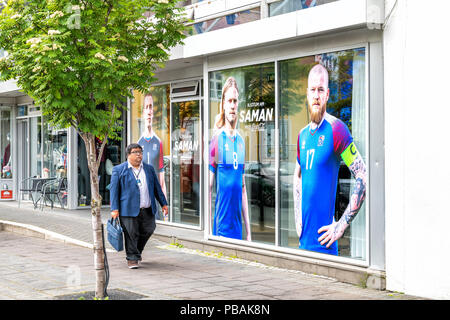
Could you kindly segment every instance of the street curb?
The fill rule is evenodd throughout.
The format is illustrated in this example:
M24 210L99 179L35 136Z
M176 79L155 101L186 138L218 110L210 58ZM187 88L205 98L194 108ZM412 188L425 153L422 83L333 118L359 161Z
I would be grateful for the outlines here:
M0 231L7 231L24 235L29 236L35 237L47 240L59 241L65 244L69 244L83 247L93 249L93 244L68 237L45 229L35 226L26 224L18 223L10 221L0 220ZM106 252L116 252L110 249L106 249Z

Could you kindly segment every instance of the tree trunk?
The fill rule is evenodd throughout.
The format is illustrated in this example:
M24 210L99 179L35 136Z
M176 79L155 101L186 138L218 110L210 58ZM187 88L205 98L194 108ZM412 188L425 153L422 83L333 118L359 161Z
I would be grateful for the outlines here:
M94 248L94 264L96 276L95 298L104 298L105 280L104 250L103 245L102 223L101 214L102 198L99 192L99 185L97 153L95 142L95 137L94 135L87 133L80 134L85 142L88 166L90 174L91 194L91 207Z

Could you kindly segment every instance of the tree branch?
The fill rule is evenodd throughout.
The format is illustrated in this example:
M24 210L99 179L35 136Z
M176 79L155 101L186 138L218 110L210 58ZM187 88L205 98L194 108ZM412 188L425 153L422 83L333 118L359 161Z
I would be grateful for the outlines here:
M108 140L108 132L109 132L113 122L114 119L115 107L116 109L115 105L113 105L110 118L110 122L109 122L108 126L105 131L105 136L102 142L102 143L97 160L97 165L99 168L101 157L102 155L106 144Z
M104 26L106 27L108 25L109 17L113 8L113 7L112 3L111 3L107 1L104 2L108 4L108 9L107 14L105 19L105 23Z

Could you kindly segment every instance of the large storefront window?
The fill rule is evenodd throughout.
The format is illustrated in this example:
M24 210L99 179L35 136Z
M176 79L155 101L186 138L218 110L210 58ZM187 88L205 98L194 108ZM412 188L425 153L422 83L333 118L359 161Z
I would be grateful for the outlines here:
M102 198L102 205L108 205L110 202L110 195L108 185L110 184L113 166L120 164L122 162L121 158L124 151L122 147L121 141L112 140L108 140L100 160L100 165L98 170L99 180L99 192ZM90 174L87 162L86 149L83 141L81 137L78 137L78 163L77 167L78 189L78 206L90 206L91 198ZM96 144L97 156L101 147L102 141L96 138Z
M211 235L271 244L275 244L275 102L275 67L274 62L260 65L210 72L209 77L210 124L209 167L210 217Z
M0 111L0 173L0 178L5 179L12 179L13 177L12 167L11 146L11 110L10 108L2 108Z
M323 181L334 178L325 177L329 171L338 170L336 185L333 179L330 188L332 194L317 195L323 197L324 202L332 200L326 209L319 202L309 203L310 198L318 199L317 196L305 197L303 192L302 206L303 228L302 237L308 237L307 227L312 225L317 228L306 211L330 215L329 224L333 218L339 220L347 207L355 182L343 158L334 150L336 157L336 170L331 164L321 165L325 159L324 152L328 142L334 143L334 148L338 149L336 141L345 140L341 136L344 129L336 133L337 121L330 117L327 121L332 123L330 131L326 131L323 122L318 128L317 141L310 142L314 133L307 126L311 120L308 104L307 90L309 73L314 65L321 64L328 71L329 83L329 95L326 112L338 119L342 120L363 160L367 164L366 149L366 129L365 74L365 48L360 48L299 58L279 62L279 89L280 121L279 125L280 155L279 177L280 181L280 233L282 246L299 248L299 237L296 229L293 194L293 175L297 160L298 147L301 160L307 162L306 169L302 174L303 187L314 187L321 183L318 177ZM366 224L365 203L344 234L337 242L338 256L366 259ZM303 139L300 133L304 128L310 132ZM315 249L310 250L323 252L317 243ZM315 229L314 236L319 239L319 235ZM324 185L321 192L328 190ZM309 240L300 237L307 243ZM316 169L316 175L311 174Z
M209 72L210 133L209 142L210 229L213 236L252 241L364 260L366 259L366 230L365 189L367 185L366 126L366 64L365 47L286 60L277 61L278 73L275 77L275 63L271 63ZM351 223L344 233L328 247L318 239L334 227L341 217L347 217ZM278 118L275 117L275 81L278 81ZM350 217L345 210L357 208L357 214ZM278 150L275 144L275 124L278 128ZM293 206L302 198L300 206Z
M201 81L195 80L151 87L147 93L134 92L134 97L131 109L131 140L140 144L144 150L144 161L152 165L157 173L163 191L169 204L170 211L169 222L198 227L200 223L200 195L201 131ZM162 220L161 209L157 219Z
M67 177L67 129L60 130L50 126L45 120L43 124L41 115L26 119L22 119L18 120L18 125L19 155L21 160L20 165L22 180L31 176L37 176L45 178L60 177Z
M43 162L44 163L43 170L43 177L67 177L67 129L57 129L47 124L44 124L44 139Z
M152 86L146 94L134 90L134 96L131 108L131 142L140 144L144 150L144 154L143 161L153 166L158 177L163 191L170 206L170 196L171 178L170 155L170 85ZM157 219L162 220L161 208Z
M50 126L46 118L39 115L28 113L28 110L36 109L35 106L18 106L17 131L17 150L19 162L17 167L19 182L23 181L31 177L48 178L52 178L67 177L67 129L58 129Z
M102 205L110 205L110 195L109 186L111 179L113 167L124 161L125 157L125 145L124 132L128 128L124 125L118 135L121 140L116 140L108 139L100 159L100 164L98 169L99 185L99 192L102 199ZM82 138L77 134L77 166L78 206L90 206L91 200L91 191L90 174L87 159L86 147ZM98 157L103 141L96 137L95 139L96 157ZM126 113L122 113L121 123L127 124Z

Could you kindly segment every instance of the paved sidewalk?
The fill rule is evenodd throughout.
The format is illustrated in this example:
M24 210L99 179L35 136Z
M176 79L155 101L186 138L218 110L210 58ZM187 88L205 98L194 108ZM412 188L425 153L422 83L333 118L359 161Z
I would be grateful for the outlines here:
M281 300L350 300L415 300L420 298L387 291L373 290L339 282L333 279L311 275L296 271L272 267L257 263L224 256L220 253L200 251L169 244L154 237L149 242L143 254L143 261L139 269L131 270L127 268L124 253L111 250L107 254L110 273L108 291L119 289L141 295L140 299L155 300ZM32 230L36 233L48 233L49 239L38 238L28 234L5 231L0 232L0 299L15 300L51 300L58 296L85 291L93 291L95 287L95 278L93 266L93 251L87 247L92 241L90 210L34 210L27 204L19 209L16 202L0 203L0 224L11 226L14 223L19 224L17 230ZM157 229L164 231L164 226L158 224ZM102 217L106 221L109 215L105 212Z

